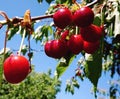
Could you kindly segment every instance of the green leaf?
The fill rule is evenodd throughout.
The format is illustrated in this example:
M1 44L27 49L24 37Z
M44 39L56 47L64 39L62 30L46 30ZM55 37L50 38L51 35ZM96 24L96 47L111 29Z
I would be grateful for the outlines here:
M45 1L49 4L53 1L55 0L47 0Z
M36 0L40 3L42 3L44 1L42 0Z
M61 75L62 77L62 75L67 69L72 62L75 57L75 55L70 55L69 57L65 58L65 61L62 60L61 62L61 59L57 66L56 71L57 71L58 79Z
M91 54L90 53L86 61L85 62L85 73L88 78L93 84L96 88L97 86L97 84L99 79L101 75L102 67L102 55L98 52L94 53L93 55Z
M49 28L50 27L46 25L41 28L41 32L47 37L48 37L49 30L48 32Z
M65 92L70 92L73 96L74 92L74 87L75 87L73 83L73 81L69 80L67 80L66 85Z
M87 54L89 55L86 60L85 63L85 73L87 77L91 82L93 85L94 89L94 93L95 97L97 97L96 93L97 91L97 87L98 81L101 75L102 69L102 55L97 51L96 53L92 54Z
M8 40L12 40L11 39L19 30L19 26L18 26L11 28L8 35Z
M24 56L26 54L28 50L28 46L27 45L23 45L21 51Z
M101 21L99 13L97 16L96 14L96 18L95 16L93 24L98 25L96 26L100 26L101 25Z
M67 4L72 4L72 0L56 0L56 3L59 4L64 4L62 3Z
M72 85L77 88L81 87L80 86L77 80L76 79L72 79Z
M45 26L40 26L36 29L36 33L35 31L33 35L32 33L34 39L36 40L36 44L38 41L42 42L44 37L46 37L47 40L50 34L51 36L53 32L53 31L52 27L48 25L43 25ZM44 38L44 40L45 40L45 39Z

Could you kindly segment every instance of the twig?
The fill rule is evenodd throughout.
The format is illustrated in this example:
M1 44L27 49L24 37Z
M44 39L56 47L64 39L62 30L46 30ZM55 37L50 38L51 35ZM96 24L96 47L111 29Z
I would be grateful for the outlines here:
M0 15L4 17L7 22L9 22L9 19L6 13L2 11L0 11Z
M52 18L53 16L53 14L48 14L50 15L45 15L33 17L31 17L31 20L34 21L43 19L48 18ZM22 21L24 19L21 17L14 17L16 18L9 19L11 23L16 24ZM0 24L5 25L9 23L5 20L1 20L0 23Z
M5 12L1 11L0 10L0 14L6 18L6 20L2 20L1 19L0 24L5 25L9 23L7 22L10 22L14 24L16 24L22 21L24 19L20 17L16 17L11 19L8 18ZM30 19L33 21L39 20L47 18L52 18L53 16L53 14L48 14L50 15L45 15L33 17ZM92 2L87 4L86 6L90 7L91 6L92 6L98 2L100 0L95 0Z

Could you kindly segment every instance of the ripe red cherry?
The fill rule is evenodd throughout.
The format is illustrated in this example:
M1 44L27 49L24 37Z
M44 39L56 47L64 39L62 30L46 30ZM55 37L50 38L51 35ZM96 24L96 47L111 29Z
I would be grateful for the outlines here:
M45 52L47 56L52 57L54 53L53 54L52 48L53 40L50 40L46 42L44 48Z
M69 30L67 30L62 33L61 34L61 38L62 40L66 40L66 39L69 34Z
M102 32L101 28L95 25L91 24L90 26L82 28L80 30L81 35L83 39L89 42L95 42L99 40L102 36Z
M15 84L20 82L24 80L27 76L29 72L30 68L30 65L28 60L23 56L15 55L11 55L11 56L7 58L4 62L4 75L6 79L9 83Z
M86 53L91 54L92 54L99 49L100 43L99 41L93 42L92 43L90 42L84 41L83 45L83 49Z
M62 29L63 29L68 25L71 23L72 19L72 15L71 11L67 8L62 8L60 9L56 12L55 12L53 16L53 20L56 26Z
M94 13L91 8L87 7L83 7L79 9L74 13L73 17L73 21L75 24L76 25L80 27L84 27L88 26L93 22L94 18Z
M82 40L81 35L77 34L79 35L75 34L77 35L72 35L69 40L68 42L68 46L70 50L73 54L78 54L82 51L83 47L83 38Z
M46 55L53 58L58 58L58 59L62 57L66 56L68 51L67 42L66 42L62 40L54 40L46 42L45 47L44 47Z

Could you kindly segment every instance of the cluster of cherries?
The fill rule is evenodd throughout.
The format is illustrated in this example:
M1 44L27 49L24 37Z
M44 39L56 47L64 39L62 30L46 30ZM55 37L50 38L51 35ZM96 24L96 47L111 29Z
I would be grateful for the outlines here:
M84 51L89 54L93 54L99 48L100 44L100 40L102 36L102 28L98 26L93 24L94 18L94 13L91 8L87 7L82 7L78 9L73 13L70 9L66 8L61 8L56 11L53 16L53 20L55 25L63 31L60 34L59 32L60 38L58 39L50 40L46 42L44 47L46 55L53 58L58 58L58 59L62 57L66 57L67 55L71 53L76 55L80 53L82 51ZM77 35L75 32L74 34L75 30L72 34L70 31L67 27L76 27L78 28Z
M83 7L77 10L73 13L67 8L61 8L55 12L53 16L53 20L56 26L62 30L63 31L59 34L60 38L58 39L51 40L46 42L44 47L45 49L45 53L50 57L60 59L58 58L65 57L71 53L76 55L80 53L80 52L84 50L86 53L93 54L99 47L100 43L100 39L102 36L102 29L99 27L93 24L94 16L94 14L92 10L88 7ZM15 84L20 82L24 80L30 72L30 66L29 62L24 56L18 55L11 55L11 56L7 58L4 62L3 67L5 79L10 83ZM74 27L78 26L79 33L71 33L69 29L67 28L65 28L69 26Z

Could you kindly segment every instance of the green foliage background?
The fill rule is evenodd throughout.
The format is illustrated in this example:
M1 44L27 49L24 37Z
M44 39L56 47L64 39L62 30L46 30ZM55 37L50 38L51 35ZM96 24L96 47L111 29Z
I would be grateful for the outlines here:
M44 73L40 73L32 72L24 81L19 84L16 85L8 83L4 78L2 81L2 85L0 87L1 87L0 92L0 99L56 99L56 94L60 91L60 87L61 83L58 79L55 78L57 77L50 77L50 72L49 70L48 74Z

